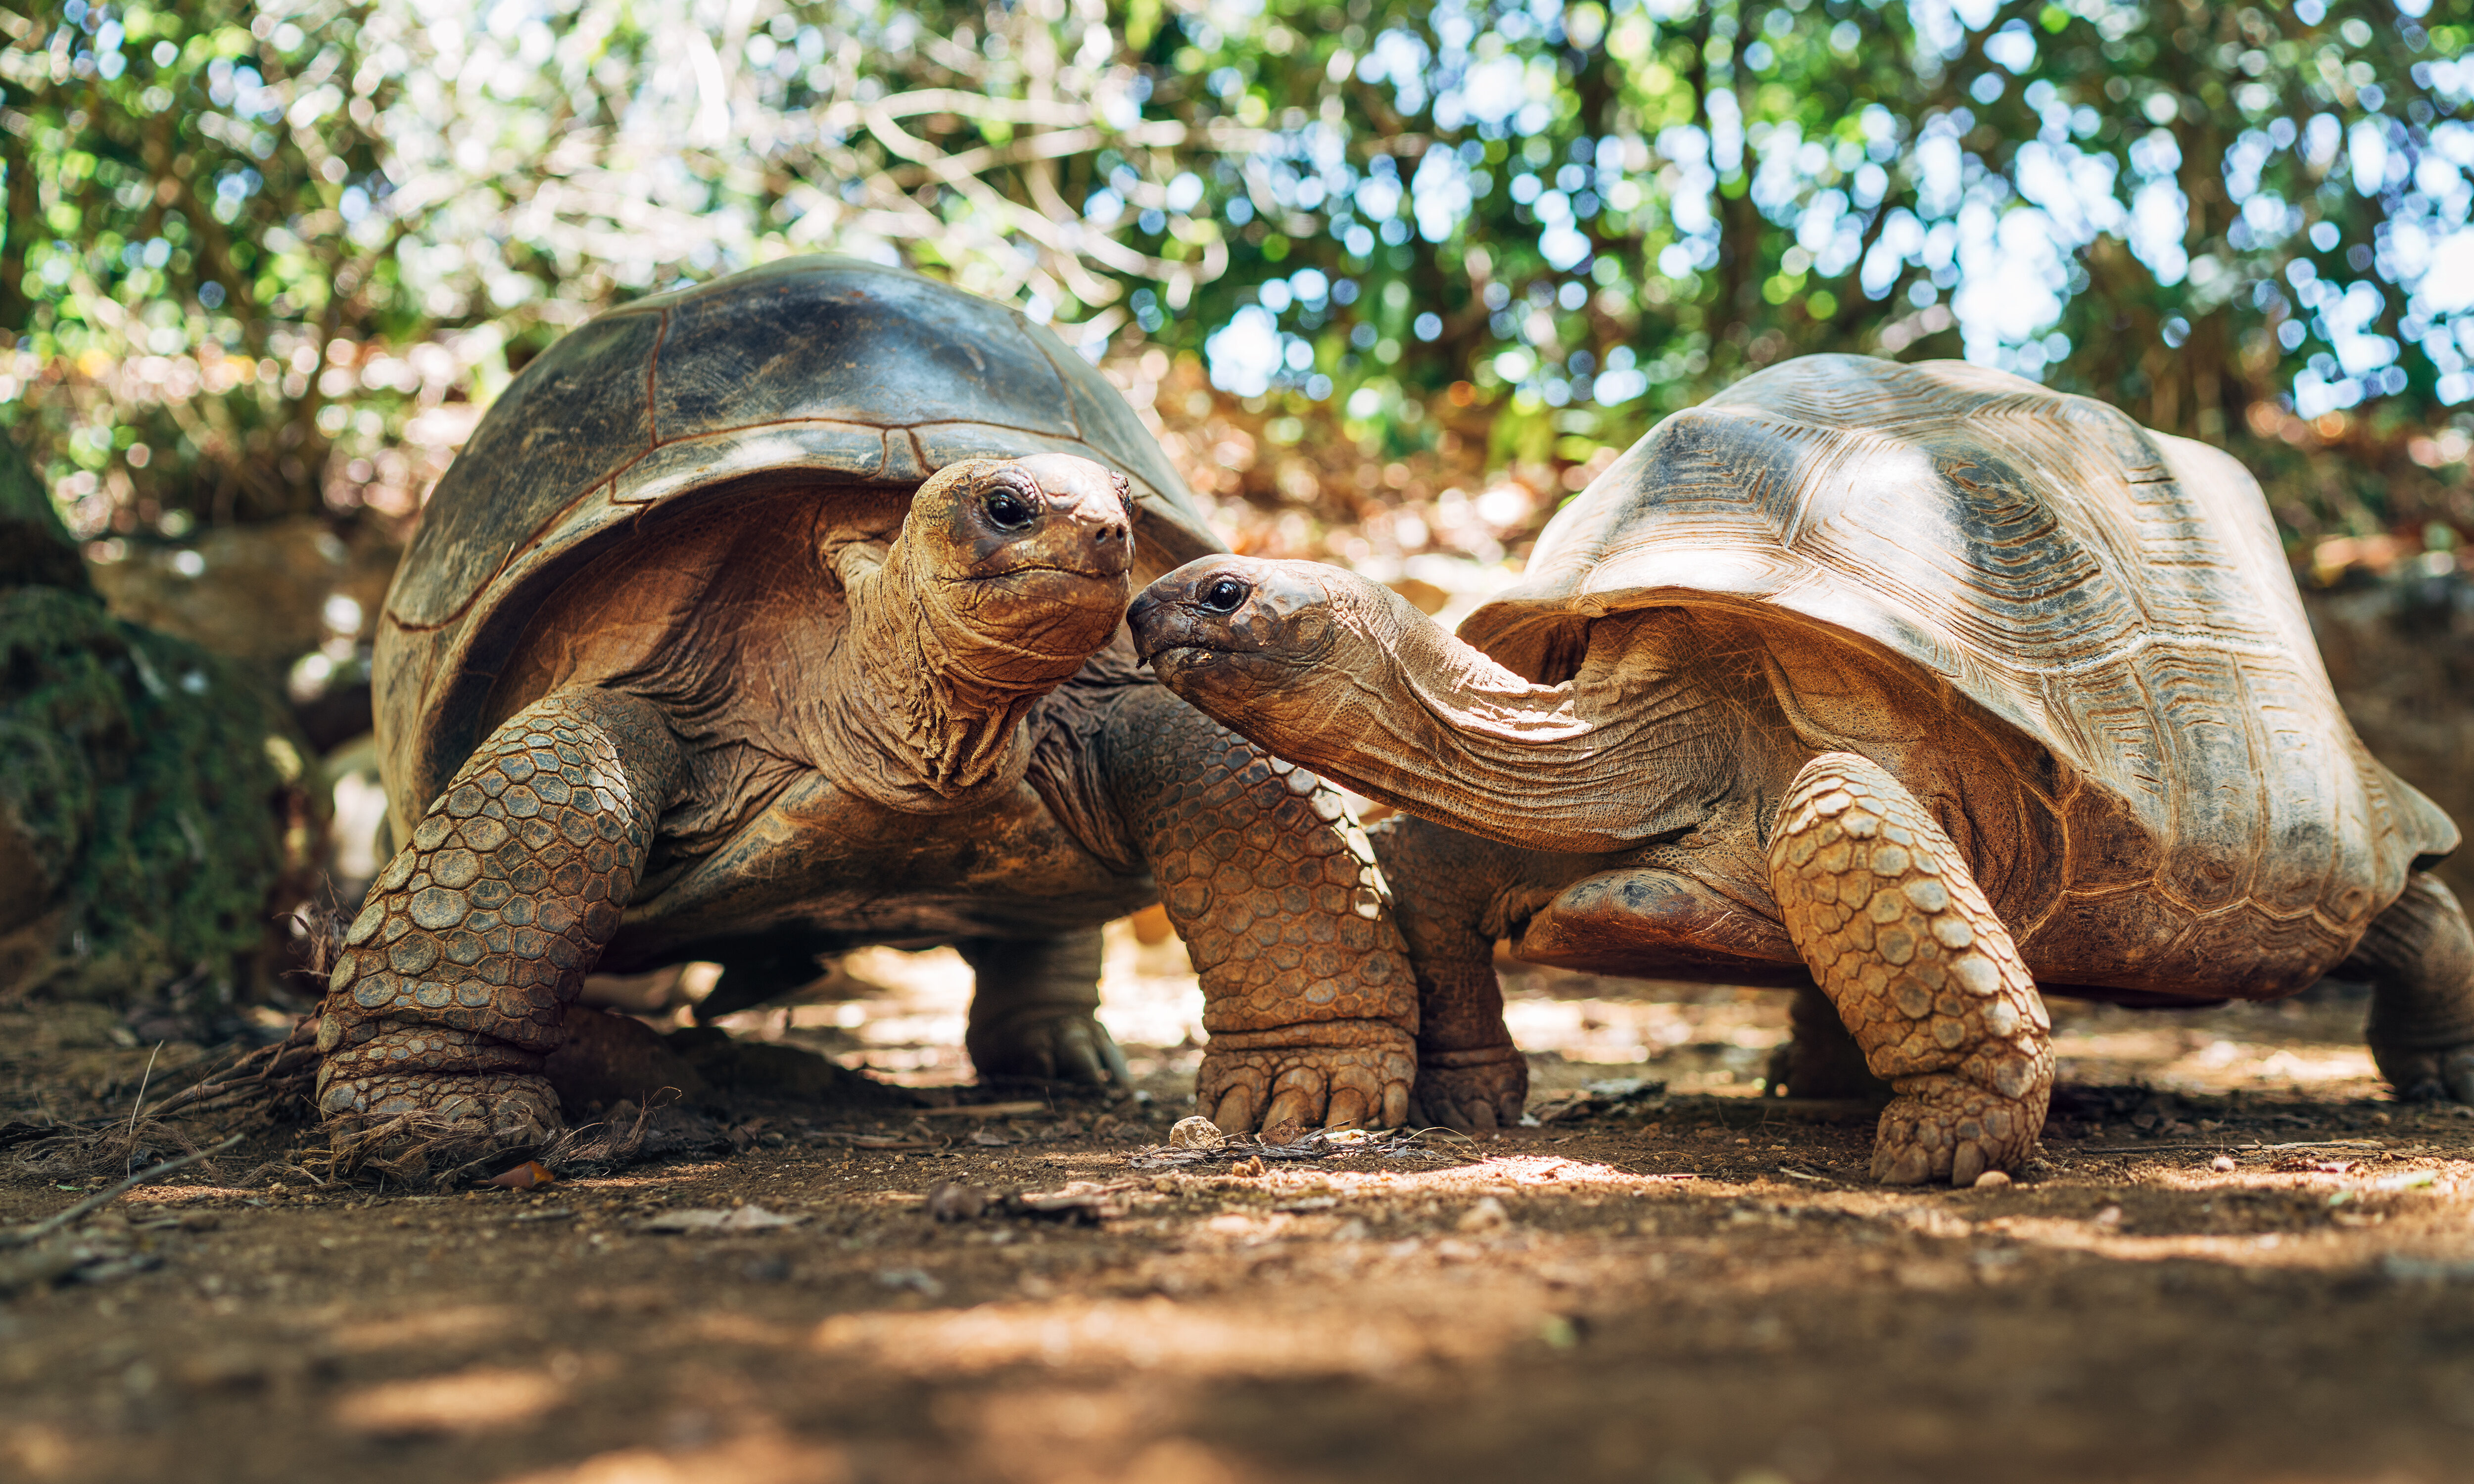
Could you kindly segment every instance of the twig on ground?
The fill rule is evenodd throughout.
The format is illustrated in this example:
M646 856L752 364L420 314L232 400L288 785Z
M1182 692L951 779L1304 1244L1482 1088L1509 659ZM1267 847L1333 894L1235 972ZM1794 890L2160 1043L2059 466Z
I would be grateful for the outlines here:
M164 1175L235 1147L248 1137L237 1133L217 1143L176 1158L131 1176L111 1187L92 1195L49 1217L26 1227L0 1231L0 1246L25 1245L41 1239L105 1206L131 1189L149 1183Z
M1419 1146L1428 1137L1445 1143L1456 1141L1475 1149L1475 1140L1448 1129L1426 1128L1380 1133L1362 1130L1317 1130L1287 1144L1268 1142L1253 1135L1227 1136L1211 1144L1200 1146L1153 1146L1131 1152L1127 1161L1134 1169L1154 1170L1191 1166L1210 1162L1235 1162L1247 1160L1289 1161L1378 1155L1390 1158L1449 1159L1446 1155Z
M317 1062L315 1017L304 1017L282 1041L246 1052L216 1072L174 1094L156 1110L158 1119L178 1110L203 1108L235 1098L255 1099L273 1108L290 1084L306 1085ZM303 1059L287 1066L287 1058L301 1052Z
M2079 1154L2122 1154L2210 1150L2227 1153L2263 1153L2308 1149L2346 1149L2386 1150L2389 1146L2377 1139L2340 1139L2332 1140L2285 1142L2274 1144L2236 1144L2221 1140L2214 1141L2084 1146L2068 1152Z
M913 1110L915 1115L924 1118L948 1117L987 1118L1023 1116L1055 1112L1050 1104L1037 1101L1019 1101Z
M132 1173L136 1144L136 1131L146 1090L151 1081L151 1075L164 1042L159 1040L150 1056L134 1099L126 1136L129 1145L124 1163L124 1176Z

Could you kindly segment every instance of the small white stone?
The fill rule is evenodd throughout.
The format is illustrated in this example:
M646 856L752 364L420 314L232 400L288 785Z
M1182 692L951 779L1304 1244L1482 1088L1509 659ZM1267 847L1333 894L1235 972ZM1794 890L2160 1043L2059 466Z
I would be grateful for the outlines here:
M1207 1117L1197 1115L1181 1119L1171 1128L1168 1140L1169 1146L1179 1148L1207 1147L1218 1143L1225 1136L1222 1130Z
M2211 1169L2221 1174L2235 1171L2238 1167L2238 1163L2232 1157L2225 1155L2218 1155L2211 1162Z
M1972 1187L1980 1190L1996 1190L2010 1186L2013 1183L2012 1178L2006 1173L1998 1169L1989 1169L1978 1174Z

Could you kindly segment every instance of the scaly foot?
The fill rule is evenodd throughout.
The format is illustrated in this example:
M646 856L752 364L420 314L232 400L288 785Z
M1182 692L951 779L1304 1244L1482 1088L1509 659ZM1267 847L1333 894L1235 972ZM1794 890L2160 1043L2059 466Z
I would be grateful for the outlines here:
M1770 849L1772 885L1785 927L1874 1072L1898 1091L1880 1122L1874 1165L1876 1178L1897 1185L1942 1179L1968 1185L1986 1169L2009 1169L2025 1160L2040 1132L2051 1085L2050 1020L2020 952L1954 846L1920 802L1882 768L1854 754L1829 754L1805 766L1786 794Z
M1956 1076L1936 1074L1897 1080L1898 1094L1884 1110L1879 1124L1871 1172L1874 1179L1887 1185L1916 1185L1944 1180L1958 1187L1971 1186L1984 1171L2013 1169L2028 1158L2044 1120L2045 1097L2006 1097Z
M1893 1094L1890 1085L1872 1073L1863 1051L1846 1028L1836 1009L1816 986L1799 991L1790 1012L1791 1040L1773 1049L1766 1070L1768 1095L1799 1098L1885 1101Z
M2462 1104L2474 1104L2474 1044L2432 1049L2411 1049L2384 1046L2374 1040L2370 1046L2376 1065L2401 1102L2452 1101Z
M1397 1127L1408 1121L1412 1082L1417 1068L1414 1041L1407 1033L1382 1022L1322 1023L1294 1029L1323 1035L1353 1029L1364 1032L1361 1044L1277 1044L1294 1030L1214 1034L1197 1076L1198 1106L1225 1133L1233 1134L1292 1124L1311 1128Z
M494 1158L530 1153L553 1141L563 1130L559 1101L547 1078L534 1070L425 1071L390 1068L389 1047L365 1045L340 1055L330 1051L319 1075L318 1106L340 1149L351 1147L351 1162L394 1166L404 1175L450 1170ZM439 1052L423 1042L443 1033L435 1027L402 1035L404 1061Z
M1006 1013L986 1024L973 1023L966 1033L966 1048L981 1079L1020 1078L1101 1086L1121 1086L1130 1080L1126 1059L1106 1029L1087 1011L1032 1005Z
M1419 1059L1418 1079L1412 1099L1412 1115L1419 1123L1443 1126L1466 1133L1488 1133L1518 1123L1525 1104L1529 1076L1525 1058L1515 1045L1506 1044L1449 1051L1422 1050Z

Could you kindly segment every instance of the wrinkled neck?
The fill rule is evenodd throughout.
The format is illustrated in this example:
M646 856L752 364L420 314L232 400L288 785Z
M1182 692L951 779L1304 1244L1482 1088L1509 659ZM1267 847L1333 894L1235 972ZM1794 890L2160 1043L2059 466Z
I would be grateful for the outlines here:
M1033 705L1080 668L1088 649L1048 654L973 624L957 589L901 539L887 548L869 543L845 547L831 558L849 603L844 631L814 691L815 718L809 740L820 768L847 790L887 806L919 813L967 807L1022 780L1032 751L1024 721Z
M1529 850L1608 854L1694 827L1709 812L1705 802L1724 760L1716 755L1727 723L1708 712L1714 698L1689 676L1627 658L1617 664L1590 663L1575 679L1554 686L1529 682L1410 610L1358 629L1350 662L1328 673L1345 676L1346 695L1337 706L1328 691L1306 699L1321 721L1296 711L1287 720L1313 732L1313 754L1298 759L1374 799L1461 830Z

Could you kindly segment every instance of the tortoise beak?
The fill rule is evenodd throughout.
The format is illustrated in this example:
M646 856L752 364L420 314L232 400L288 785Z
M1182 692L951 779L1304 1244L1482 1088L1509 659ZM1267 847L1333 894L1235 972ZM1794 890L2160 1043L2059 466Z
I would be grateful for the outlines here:
M1144 665L1149 667L1157 650L1165 646L1154 637L1163 634L1171 609L1169 603L1159 594L1157 583L1136 596L1127 612L1127 620L1132 634L1137 655Z
M1190 568L1180 568L1151 584L1130 605L1126 615L1139 658L1148 666L1168 651L1182 649L1210 649L1225 647L1225 633L1215 634L1193 605L1195 583L1187 575Z

